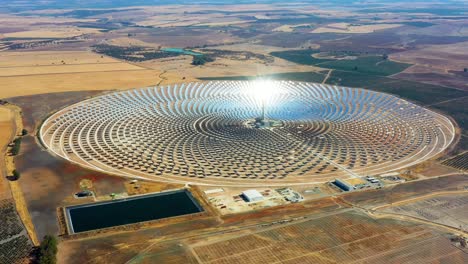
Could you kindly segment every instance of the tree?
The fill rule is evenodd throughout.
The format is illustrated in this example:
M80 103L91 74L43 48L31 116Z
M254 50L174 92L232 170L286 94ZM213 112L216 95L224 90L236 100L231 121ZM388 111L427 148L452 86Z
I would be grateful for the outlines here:
M382 60L387 60L388 59L388 55L387 54L383 54L382 58L384 59Z
M21 143L21 138L16 138L13 142L13 146L11 150L11 155L13 155L14 156L19 154Z
M51 235L45 235L39 247L39 254L38 263L41 264L54 264L57 262L56 255L58 251L57 246L58 242L56 237Z
M12 174L13 178L12 180L16 180L15 181L19 179L20 178L20 174L17 170L13 170Z
M195 55L197 56L193 56L192 65L203 65L207 62L211 62L215 60L214 59L208 56L204 55Z

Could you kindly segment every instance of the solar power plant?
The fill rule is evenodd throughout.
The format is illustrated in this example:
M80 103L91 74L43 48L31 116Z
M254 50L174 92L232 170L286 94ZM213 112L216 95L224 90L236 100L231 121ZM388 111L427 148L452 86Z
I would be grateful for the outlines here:
M454 139L455 128L448 118L395 96L363 89L334 86L321 84L286 81L213 81L144 88L110 93L83 101L65 108L50 116L41 126L40 137L44 145L52 152L61 157L85 167L123 176L153 180L206 185L244 186L275 185L295 185L328 181L335 178L346 178L363 176L398 170L434 157L446 149Z

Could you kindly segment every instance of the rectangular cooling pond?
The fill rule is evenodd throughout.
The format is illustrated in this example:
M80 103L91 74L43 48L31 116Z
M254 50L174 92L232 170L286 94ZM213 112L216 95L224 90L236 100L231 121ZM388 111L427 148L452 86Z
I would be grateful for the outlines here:
M178 190L167 192L109 201L66 207L66 213L72 233L76 233L110 227L123 225L147 221L202 212L203 209L188 190Z

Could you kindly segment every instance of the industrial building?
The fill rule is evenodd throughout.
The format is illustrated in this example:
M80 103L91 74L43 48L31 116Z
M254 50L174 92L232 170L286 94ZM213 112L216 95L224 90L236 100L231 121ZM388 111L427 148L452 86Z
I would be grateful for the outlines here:
M337 179L334 180L336 181L332 182L337 186L344 191L350 191L354 190L354 186L348 183L343 180Z
M247 190L242 192L242 196L249 202L255 202L263 200L264 198L262 194L256 190L252 189L253 190Z

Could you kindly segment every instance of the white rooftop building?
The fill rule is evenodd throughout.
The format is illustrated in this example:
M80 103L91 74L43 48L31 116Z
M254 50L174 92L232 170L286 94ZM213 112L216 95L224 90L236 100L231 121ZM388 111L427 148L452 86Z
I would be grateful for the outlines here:
M243 197L249 202L254 202L263 200L263 195L259 192L257 190L251 189L252 190L247 190L242 192Z

